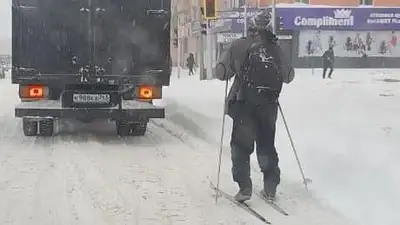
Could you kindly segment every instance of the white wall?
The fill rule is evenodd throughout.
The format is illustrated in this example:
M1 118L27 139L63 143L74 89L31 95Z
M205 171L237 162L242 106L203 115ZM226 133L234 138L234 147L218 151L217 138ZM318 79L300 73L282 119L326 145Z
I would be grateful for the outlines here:
M11 54L11 0L0 0L0 54Z

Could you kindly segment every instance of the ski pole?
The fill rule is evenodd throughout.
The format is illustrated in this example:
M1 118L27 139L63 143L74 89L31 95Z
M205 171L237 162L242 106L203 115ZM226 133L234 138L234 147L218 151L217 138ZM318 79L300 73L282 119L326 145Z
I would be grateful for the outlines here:
M289 140L290 140L291 146L293 150L298 166L303 180L303 184L305 185L305 188L308 193L309 189L308 191L308 186L307 184L312 181L310 179L306 179L300 160L298 156L297 151L295 147L294 142L292 137L288 126L286 120L281 106L279 102L278 103L278 107L287 132Z
M223 109L222 120L221 135L220 140L220 144L218 164L217 178L216 189L215 204L217 204L219 195L219 191L220 175L221 167L222 155L224 135L225 125L225 113L227 97L228 89L228 79L226 79L225 87L224 100Z

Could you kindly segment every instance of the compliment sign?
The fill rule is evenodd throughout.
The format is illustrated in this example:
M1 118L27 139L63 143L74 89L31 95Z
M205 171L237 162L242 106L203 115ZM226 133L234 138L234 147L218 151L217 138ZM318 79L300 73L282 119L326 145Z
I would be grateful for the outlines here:
M283 18L283 25L284 29L291 30L311 29L330 30L400 30L400 8L316 8L277 8L277 15Z
M328 26L333 27L350 27L354 26L354 17L351 10L341 9L335 9L337 10L333 10L333 15L331 16L311 17L313 16L297 16L295 17L293 22L296 27L312 27L319 28Z

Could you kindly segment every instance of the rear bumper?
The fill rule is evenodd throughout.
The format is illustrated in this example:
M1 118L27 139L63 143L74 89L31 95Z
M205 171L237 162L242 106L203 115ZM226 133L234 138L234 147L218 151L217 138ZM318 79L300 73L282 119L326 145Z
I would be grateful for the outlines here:
M112 119L116 120L121 119L130 121L147 120L151 118L165 118L165 108L158 107L146 102L130 101L123 101L122 107L121 111L118 107L110 108L61 108L61 102L56 100L42 100L44 101L26 102L22 102L15 107L15 117L46 117L76 119L84 118L99 119Z

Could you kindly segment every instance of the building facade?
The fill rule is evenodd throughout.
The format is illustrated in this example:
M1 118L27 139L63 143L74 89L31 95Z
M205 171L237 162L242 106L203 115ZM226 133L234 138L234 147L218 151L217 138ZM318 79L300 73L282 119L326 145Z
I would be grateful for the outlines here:
M186 67L186 59L190 53L194 54L197 65L199 64L200 50L200 38L204 39L204 44L203 51L207 45L204 34L202 37L201 35L201 13L200 9L203 0L174 0L175 2L172 11L171 48L171 54L174 67L180 62L181 67ZM219 4L218 10L223 11L242 4L246 0L219 0L218 4ZM217 45L216 42L216 32L213 32L211 39L212 44L211 48L215 49Z
M320 66L320 56L331 45L335 45L335 51L338 58L338 67L368 66L373 67L398 67L396 61L400 59L400 45L397 46L400 30L396 24L389 25L379 24L383 21L378 21L374 24L368 24L364 21L359 22L358 18L374 12L374 8L357 8L360 4L389 7L400 7L400 3L393 0L297 0L296 2L308 3L316 6L301 10L308 15L318 15L322 18L336 18L332 10L317 6L324 5L340 9L345 7L352 8L352 16L356 17L356 22L350 26L328 26L324 28L291 25L285 28L285 34L289 34L291 40L285 40L285 50L292 53L292 59L296 67L303 67ZM189 53L194 53L197 64L199 63L200 51L204 51L208 44L213 51L205 54L205 63L209 60L214 63L220 54L230 43L234 39L239 38L244 29L241 19L227 19L226 15L220 14L221 19L212 23L210 39L206 41L203 34L204 48L199 47L202 29L200 25L201 14L199 9L201 5L201 0L176 0L174 11L173 22L171 51L174 65L180 63L181 67L186 67L186 59ZM243 0L219 0L219 10L224 11L228 10L235 11L246 1ZM263 7L269 6L274 0L246 0L250 8ZM294 15L300 13L294 9L288 8L290 12L279 16L294 19L287 15ZM362 59L363 51L366 52L371 62L367 63ZM275 0L279 3L294 3L294 0ZM330 23L323 19L322 23ZM396 16L397 11L393 10ZM397 21L398 18L391 18ZM340 17L345 15L337 15Z
M400 59L400 47L399 43L400 37L400 8L380 7L353 7L349 6L341 7L319 7L283 8L277 8L277 15L282 18L280 28L291 35L292 60L295 67L321 67L323 52L330 48L334 49L336 58L335 62L335 66L341 68L363 68L367 67L380 68L392 67L399 68L398 62Z
M396 7L400 7L400 2L395 0L276 0L277 3L296 3L296 2L315 5L320 5L341 6L353 6L366 5L381 6ZM267 6L272 4L274 0L248 0L251 4L252 6L256 6L258 5L263 6Z

